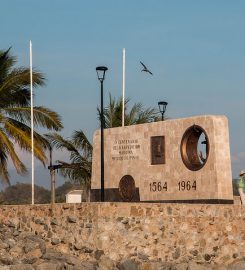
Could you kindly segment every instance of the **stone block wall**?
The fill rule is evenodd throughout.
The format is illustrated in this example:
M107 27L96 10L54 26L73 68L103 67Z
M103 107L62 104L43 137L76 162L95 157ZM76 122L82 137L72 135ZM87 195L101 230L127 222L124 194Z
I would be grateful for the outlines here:
M56 204L53 208L49 205L0 206L0 227L7 225L20 232L26 231L35 233L43 238L47 245L61 252L73 255L83 260L90 260L100 254L104 254L112 260L119 261L125 258L129 258L140 261L159 261L181 263L193 261L199 263L207 263L211 265L225 265L237 260L245 258L245 207L237 205L210 205L176 204L134 203L84 203L80 204Z

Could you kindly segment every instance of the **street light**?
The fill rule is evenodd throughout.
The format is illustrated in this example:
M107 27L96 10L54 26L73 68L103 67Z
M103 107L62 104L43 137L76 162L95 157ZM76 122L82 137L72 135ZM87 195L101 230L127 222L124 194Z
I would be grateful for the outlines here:
M101 84L101 104L100 113L101 113L100 117L101 125L101 201L104 202L104 118L103 99L103 82L105 78L105 73L108 69L107 67L103 66L100 66L96 67L96 70L98 78Z
M168 103L164 101L159 101L158 104L160 113L162 114L162 122L164 119L164 114L166 110L166 105L167 107Z

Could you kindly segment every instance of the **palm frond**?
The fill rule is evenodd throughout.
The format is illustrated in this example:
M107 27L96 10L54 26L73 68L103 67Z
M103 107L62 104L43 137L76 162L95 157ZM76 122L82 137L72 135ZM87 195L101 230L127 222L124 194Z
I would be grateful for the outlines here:
M7 163L8 158L5 152L2 148L0 142L0 177L3 183L9 185L10 185L9 172L8 174Z
M85 135L83 131L79 130L80 131L74 131L72 135L71 139L65 139L60 135L56 133L46 134L45 136L50 143L52 147L54 147L57 149L65 149L70 153L69 160L70 158L70 163L58 160L57 162L62 166L60 172L64 177L68 178L73 182L79 183L82 185L86 186L90 183L92 163L92 146L91 144Z
M14 68L8 75L3 82L0 87L0 92L4 92L3 91L7 92L16 91L21 91L23 87L24 88L28 86L29 88L30 84L30 70L26 68ZM44 75L41 73L37 71L33 71L33 87L39 86L43 86L44 84Z
M91 161L90 163L85 160L84 159L84 163L69 163L62 161L58 160L57 162L61 165L62 165L60 172L65 178L69 178L72 182L81 184L82 185L88 187L88 184L90 187L91 171Z
M63 138L60 134L56 133L48 133L50 134L45 134L45 136L50 143L52 147L55 147L57 149L65 149L71 152L72 151L77 151L72 142L68 140Z
M72 136L72 141L75 147L81 150L87 158L91 157L92 155L92 150L93 148L91 144L82 130L78 130L80 131L74 131L73 135Z
M108 106L104 108L104 112L105 128L107 128L118 127L122 125L122 98L119 98L117 101L109 92L109 102ZM124 99L124 105L125 113L127 110L127 105L130 100L128 97L125 101ZM99 108L97 108L98 114L98 118L100 121L101 117L101 113Z
M35 126L40 126L49 129L59 130L63 127L60 116L55 112L51 110L41 106L37 107L34 107L33 110L34 122ZM25 123L29 123L30 125L31 119L31 108L29 107L15 107L11 108L5 108L5 110L8 115L13 117L19 121Z
M14 165L18 174L20 174L24 175L27 171L26 167L24 165L20 160L18 156L15 151L13 144L6 135L2 128L1 130L0 128L0 134L1 148L4 149L7 154L9 154Z
M11 47L8 50L4 51L0 51L0 84L1 84L9 73L9 70L12 68L16 61L16 57L13 56L9 54Z
M9 118L8 121L5 122L5 126L4 127L9 136L15 140L15 142L17 142L21 149L31 152L31 135L30 128L27 126L19 122ZM45 165L46 160L47 161L44 150L43 149L43 144L41 144L42 140L39 140L39 137L36 132L36 134L34 134L34 153L37 158Z
M147 109L143 110L139 113L137 118L136 120L136 124L140 124L149 122L153 121L153 118L156 114L157 113L156 109L149 108Z
M141 103L137 103L135 104L134 104L130 111L126 116L126 125L131 125L136 124L136 120L138 115L142 112L142 107L143 107Z
M7 109L5 108L18 107L24 107L29 106L30 94L30 93L29 89L25 88L24 88L20 91L12 91L10 92L6 91L2 91L2 93L0 93L1 97L0 104L0 108Z

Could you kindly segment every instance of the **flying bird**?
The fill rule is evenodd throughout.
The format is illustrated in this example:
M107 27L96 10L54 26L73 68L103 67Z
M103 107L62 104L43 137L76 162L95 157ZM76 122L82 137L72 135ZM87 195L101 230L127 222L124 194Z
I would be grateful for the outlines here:
M153 75L151 71L149 71L147 67L140 61L140 62L143 67L143 69L141 71L147 72L152 75Z

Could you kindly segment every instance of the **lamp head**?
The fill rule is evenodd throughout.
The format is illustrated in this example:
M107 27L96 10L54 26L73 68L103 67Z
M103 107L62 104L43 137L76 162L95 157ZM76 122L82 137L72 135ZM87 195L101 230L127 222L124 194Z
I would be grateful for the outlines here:
M167 107L168 103L164 101L159 101L158 104L160 113L164 114L166 110L166 105Z
M100 66L96 67L96 70L98 78L101 82L105 79L105 72L109 69L107 67L103 66Z

